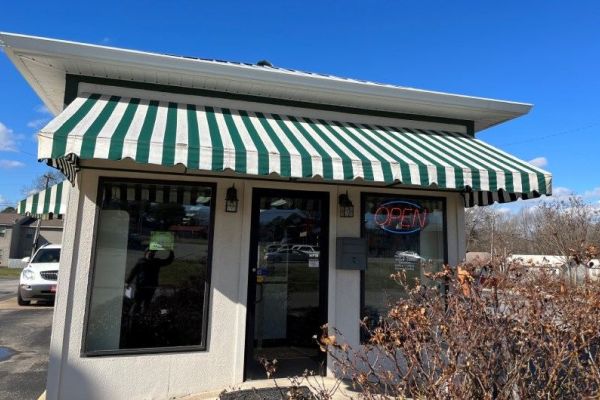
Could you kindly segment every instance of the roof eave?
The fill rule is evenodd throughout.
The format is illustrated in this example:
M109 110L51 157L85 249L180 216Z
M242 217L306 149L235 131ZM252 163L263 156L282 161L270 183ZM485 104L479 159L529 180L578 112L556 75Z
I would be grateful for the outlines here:
M399 109L405 104L413 106L417 104L439 110L440 116L456 113L473 116L476 132L529 113L531 104L446 93L333 78L324 76L298 74L291 72L267 68L258 68L246 65L231 64L131 50L9 33L0 33L0 44L4 46L8 56L36 92L52 112L59 113L63 109L62 99L57 99L44 90L44 86L19 58L23 55L41 55L69 60L76 59L111 65L125 66L133 68L166 71L179 74L198 75L228 80L232 82L231 89L235 92L235 82L246 83L250 81L263 86L267 85L314 92L317 98L319 93L326 93L330 96L334 95L343 101L350 96L356 101L360 99L375 99L383 104L390 104Z

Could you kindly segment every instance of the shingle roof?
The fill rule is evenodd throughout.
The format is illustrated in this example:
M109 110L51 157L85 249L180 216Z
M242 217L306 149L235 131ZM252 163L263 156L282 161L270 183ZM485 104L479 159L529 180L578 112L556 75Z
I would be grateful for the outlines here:
M10 226L14 225L16 221L23 217L22 216L15 212L16 213L0 213L0 225L9 226Z

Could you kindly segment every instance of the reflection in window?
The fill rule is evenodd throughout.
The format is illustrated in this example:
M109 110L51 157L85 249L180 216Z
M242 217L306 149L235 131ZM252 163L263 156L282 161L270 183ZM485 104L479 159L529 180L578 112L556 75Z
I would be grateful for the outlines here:
M394 300L406 294L403 287L389 277L393 274L401 273L405 276L409 289L418 284L428 284L429 280L424 276L428 272L440 271L444 261L444 200L424 199L406 199L372 195L366 195L363 219L363 236L368 241L368 267L364 274L364 285L362 317L368 317L368 325L372 328L382 321L389 306Z
M186 185L161 185L107 181L100 186L101 195L94 268L85 349L88 354L132 349L173 348L184 346L205 346L208 291L209 287L208 264L212 194L211 187Z

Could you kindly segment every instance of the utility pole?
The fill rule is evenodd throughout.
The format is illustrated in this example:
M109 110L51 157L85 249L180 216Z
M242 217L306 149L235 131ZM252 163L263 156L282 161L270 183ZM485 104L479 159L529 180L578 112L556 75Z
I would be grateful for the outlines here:
M38 218L35 231L34 238L32 246L32 251L31 256L32 258L34 254L38 247L39 234L41 222L43 215L42 215L38 217ZM50 179L54 178L53 177L50 173L46 173L41 177L45 179L45 190L47 190L49 186Z

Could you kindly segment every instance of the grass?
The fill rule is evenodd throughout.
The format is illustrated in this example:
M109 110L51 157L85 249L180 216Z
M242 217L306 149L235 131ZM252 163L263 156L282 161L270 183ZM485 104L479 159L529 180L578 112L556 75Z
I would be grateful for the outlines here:
M23 269L17 268L0 268L0 278L17 278L19 277L22 270Z

